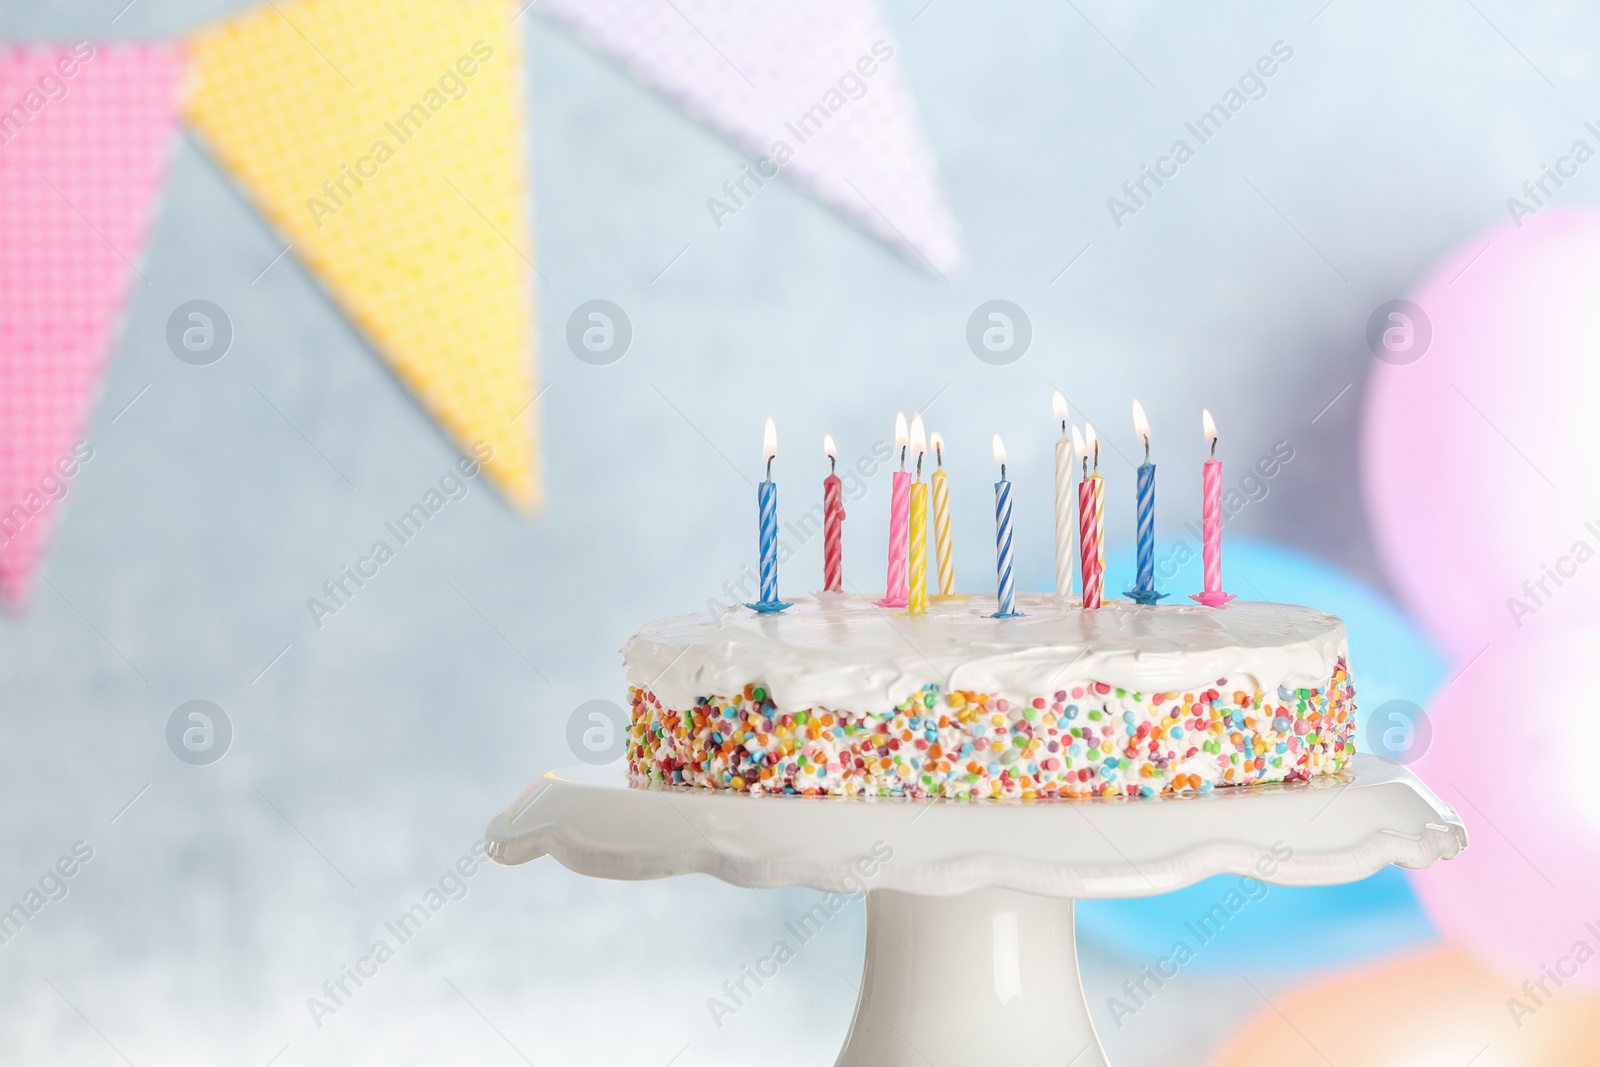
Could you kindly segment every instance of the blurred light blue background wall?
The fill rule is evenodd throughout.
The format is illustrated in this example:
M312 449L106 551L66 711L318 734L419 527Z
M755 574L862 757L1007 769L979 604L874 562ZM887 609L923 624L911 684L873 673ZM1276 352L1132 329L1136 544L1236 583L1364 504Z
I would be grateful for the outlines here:
M1050 583L1052 384L1103 432L1112 543L1131 537L1134 395L1153 421L1165 545L1198 508L1199 407L1212 407L1234 472L1287 441L1295 455L1235 528L1314 553L1377 585L1385 582L1366 532L1355 463L1369 316L1458 243L1508 219L1505 202L1594 119L1595 16L1576 4L1428 1L1398 9L1362 0L1210 5L889 0L886 16L970 251L968 269L946 281L914 268L782 182L716 229L704 203L742 163L735 151L531 12L522 15L531 133L548 510L519 520L479 481L319 630L304 602L446 472L456 453L290 255L261 273L283 246L191 137L183 136L90 433L96 455L72 485L31 615L0 623L0 898L12 901L79 839L95 851L70 890L0 952L0 1060L21 1063L353 1063L668 1063L792 1062L826 1063L847 1026L859 953L860 909L852 910L745 1013L717 1032L703 1003L811 900L808 891L750 894L699 878L639 886L585 881L553 866L487 870L339 1014L314 1028L304 1003L480 838L485 824L545 768L569 762L564 723L580 701L625 693L617 648L645 618L699 608L756 557L753 498L762 418L779 420L784 508L809 507L824 473L821 434L858 456L919 405L948 441L961 585L992 582L989 435L1001 431L1012 451L1023 587ZM9 40L174 36L243 4L165 0L124 0L0 3L0 34ZM1106 1045L1136 1063L1212 1047L1259 1002L1221 978L1186 983ZM1115 226L1105 203L1280 40L1294 52L1254 99L1135 215ZM163 342L170 311L195 297L221 304L236 330L228 356L209 368L179 363ZM224 760L200 769L176 761L163 736L172 709L198 697L224 707L236 734ZM631 351L611 367L580 363L564 344L567 316L594 297L619 303L635 328ZM967 315L993 297L1022 305L1035 330L1030 352L1010 367L984 365L965 346ZM880 474L846 523L846 575L862 589L881 583L888 478ZM783 574L786 593L817 585L821 546L809 544ZM786 1047L766 1049L767 1032L809 1010L820 1020ZM1126 963L1090 954L1089 979L1121 980ZM1596 171L1561 189L1564 204L1594 199Z

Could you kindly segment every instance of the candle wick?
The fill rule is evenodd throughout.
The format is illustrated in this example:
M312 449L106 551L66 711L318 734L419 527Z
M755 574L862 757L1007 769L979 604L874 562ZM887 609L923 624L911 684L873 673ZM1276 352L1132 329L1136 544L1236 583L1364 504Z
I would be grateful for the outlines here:
M766 480L771 481L771 469L774 457L775 456L768 456L766 466Z
M1211 458L1215 458L1216 449L1217 447L1218 437L1213 436L1211 440L1210 453Z
M1001 481L1006 481L1006 465L1003 461L1001 464Z
M1088 477L1088 459L1086 455L1081 458L1081 475L1084 479Z
M1062 437L1064 440L1067 436L1067 420L1063 419L1061 423L1062 433Z
M938 446L936 449L936 458L938 467L942 470L942 446Z
M900 468L903 472L905 468L907 446L903 445L900 460Z
M1150 458L1150 441L1147 434L1144 438L1144 458L1146 463L1148 463Z
M836 457L832 455L829 456L830 464L830 473L836 473Z
M1098 442L1095 443L1094 450L1094 470L1097 475L1098 469L1098 461L1099 453Z
M919 452L916 464L916 480L920 483L921 472L923 459L923 453Z

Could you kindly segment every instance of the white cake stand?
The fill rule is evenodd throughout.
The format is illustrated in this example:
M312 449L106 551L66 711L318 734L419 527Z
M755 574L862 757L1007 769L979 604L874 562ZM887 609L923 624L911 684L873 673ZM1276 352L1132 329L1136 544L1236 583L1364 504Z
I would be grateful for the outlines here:
M488 855L509 866L549 855L579 874L629 881L703 872L740 886L762 888L802 885L835 892L868 891L866 960L856 1013L837 1067L971 1067L1001 1058L1048 1067L1106 1067L1078 973L1073 899L1135 897L1173 891L1215 874L1233 873L1283 885L1327 885L1359 880L1390 864L1416 869L1459 854L1468 840L1457 814L1403 766L1361 754L1347 780L1222 789L1208 794L1146 798L968 802L865 798L819 798L628 788L621 762L602 768L581 766L547 774L487 828Z

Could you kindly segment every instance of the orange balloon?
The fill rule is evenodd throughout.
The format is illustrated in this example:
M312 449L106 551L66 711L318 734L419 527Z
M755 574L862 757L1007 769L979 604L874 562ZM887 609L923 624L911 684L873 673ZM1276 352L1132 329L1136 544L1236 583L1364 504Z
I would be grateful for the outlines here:
M1371 1067L1569 1067L1600 1062L1600 998L1536 973L1525 988L1483 966L1459 949L1443 946L1319 980L1286 993L1267 993L1271 1002L1217 1055L1212 1067L1327 1067L1331 1064Z

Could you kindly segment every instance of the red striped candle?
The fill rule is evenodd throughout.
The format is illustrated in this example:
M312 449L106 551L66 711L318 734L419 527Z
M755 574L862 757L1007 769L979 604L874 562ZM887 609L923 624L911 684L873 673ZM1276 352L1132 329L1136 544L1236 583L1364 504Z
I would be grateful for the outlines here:
M1103 522L1104 516L1103 478L1097 474L1092 474L1079 482L1079 494L1082 604L1083 608L1099 608L1102 604L1104 568Z
M836 472L836 447L832 435L824 435L824 449L830 463L830 473L824 480L824 590L837 593L842 591L842 524L845 514L842 504L842 483Z

